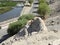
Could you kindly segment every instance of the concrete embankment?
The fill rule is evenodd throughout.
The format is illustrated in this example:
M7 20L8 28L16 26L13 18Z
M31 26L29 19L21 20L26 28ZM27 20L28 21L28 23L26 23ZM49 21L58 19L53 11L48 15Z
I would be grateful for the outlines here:
M15 22L17 21L18 17L16 18L14 18L6 21L0 22L0 25L2 28L9 25L10 23Z
M29 14L32 7L33 6L24 6L23 10L22 11L20 16L24 15L25 14Z

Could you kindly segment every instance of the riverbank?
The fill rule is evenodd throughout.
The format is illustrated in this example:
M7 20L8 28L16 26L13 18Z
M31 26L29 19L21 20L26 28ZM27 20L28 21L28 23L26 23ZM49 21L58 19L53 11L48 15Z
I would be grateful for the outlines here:
M2 26L3 27L8 25L13 22L18 21L16 20L20 17L16 17L16 18L11 19L1 22L0 21L0 26ZM28 14L30 11L32 7L33 6L24 6L22 11L21 12L20 16L25 15L23 14Z
M24 15L25 14L29 14L30 11L33 5L33 4L30 6L24 6L21 12L19 13L21 13L20 16ZM13 22L13 20L17 20L18 16L17 18L10 19L2 22L0 22L0 25L3 25L7 23ZM15 9L16 9L16 8L15 7Z
M11 10L13 8L9 7L0 7L0 14L6 13L6 12Z
M17 18L10 19L2 22L0 22L0 25L2 28L9 25L10 23L15 22L16 22L19 17L15 17ZM30 12L31 8L32 7L24 6L22 11L21 12L20 16L25 15L23 14L28 14Z
M17 2L7 1L9 2L5 1L1 1L3 2L0 2L0 7L6 7L11 6L9 7L16 6Z
M3 29L6 25L7 26L11 23L17 21L18 17L11 19L6 21L0 22L0 25Z
M2 1L4 2L0 2L0 14L2 14L6 12L7 12L12 9L12 7L16 6L17 2L7 1L9 2L5 1Z

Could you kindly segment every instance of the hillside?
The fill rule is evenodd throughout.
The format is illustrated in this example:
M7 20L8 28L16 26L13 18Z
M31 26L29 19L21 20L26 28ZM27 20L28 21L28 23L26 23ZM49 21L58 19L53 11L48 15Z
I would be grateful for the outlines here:
M49 4L50 8L51 8L51 12L49 17L45 20L43 20L39 17L35 17L33 20L29 20L25 26L25 27L22 28L18 33L6 40L0 44L1 45L60 45L60 0L52 0L50 1L54 1L53 2Z

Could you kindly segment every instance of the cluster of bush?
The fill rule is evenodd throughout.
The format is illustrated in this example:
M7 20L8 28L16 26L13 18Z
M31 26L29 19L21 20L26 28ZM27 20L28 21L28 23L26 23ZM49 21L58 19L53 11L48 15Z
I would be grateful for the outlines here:
M47 0L39 0L39 3L38 12L40 15L41 16L45 17L48 13L49 15L50 10L49 6L46 1Z
M32 20L34 17L34 15L30 14L26 14L28 15L23 15L20 17L19 18L17 22L14 22L10 24L8 30L7 31L10 36L14 35L15 34L21 30L26 24L28 20Z

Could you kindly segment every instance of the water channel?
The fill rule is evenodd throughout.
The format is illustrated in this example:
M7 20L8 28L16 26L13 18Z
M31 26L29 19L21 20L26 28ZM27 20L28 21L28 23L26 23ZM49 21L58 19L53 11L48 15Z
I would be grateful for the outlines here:
M3 14L0 14L0 22L1 22L14 18L19 17L23 8L22 6L18 6L16 7L15 7L11 10Z

